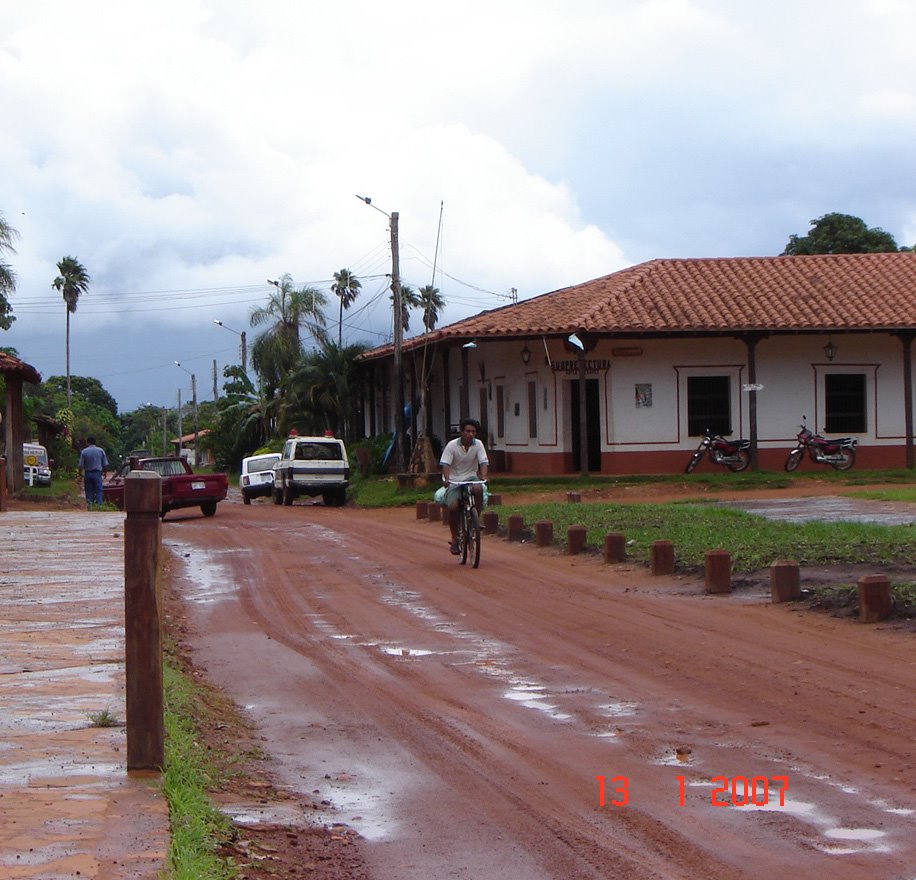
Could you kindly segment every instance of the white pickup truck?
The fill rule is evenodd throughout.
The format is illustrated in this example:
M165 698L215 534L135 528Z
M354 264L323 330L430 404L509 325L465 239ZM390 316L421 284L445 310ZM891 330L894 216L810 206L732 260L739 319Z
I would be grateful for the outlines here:
M321 496L326 506L342 506L346 500L346 493L349 483L349 464L345 445L341 439L325 436L303 436L293 435L286 440L280 459L274 468L273 500L275 504L291 505L297 496L304 495L312 497Z

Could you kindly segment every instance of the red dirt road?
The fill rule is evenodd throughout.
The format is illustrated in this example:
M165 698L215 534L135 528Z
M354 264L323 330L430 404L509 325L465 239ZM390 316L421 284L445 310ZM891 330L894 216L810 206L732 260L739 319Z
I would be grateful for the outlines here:
M510 880L594 878L770 878L781 876L914 880L916 874L916 644L912 633L773 606L760 589L712 597L694 577L653 578L640 566L607 566L595 557L573 557L485 536L480 570L459 566L448 553L445 526L415 519L413 510L385 511L224 503L213 520L175 512L163 524L163 540L184 562L174 581L198 630L194 655L213 681L240 704L261 729L263 748L275 758L281 784L305 801L330 802L333 819L362 834L361 848L372 880L463 878ZM759 804L744 807L746 779ZM605 806L599 806L599 775L605 779Z

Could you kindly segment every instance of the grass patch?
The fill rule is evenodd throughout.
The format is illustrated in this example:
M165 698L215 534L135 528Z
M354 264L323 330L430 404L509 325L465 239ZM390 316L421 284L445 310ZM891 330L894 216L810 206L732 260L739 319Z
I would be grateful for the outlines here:
M206 792L217 784L220 772L211 755L198 741L193 721L199 709L199 694L194 684L168 660L164 666L165 712L165 771L162 782L163 790L169 804L171 831L171 842L168 857L168 880L230 880L236 875L231 860L219 856L218 847L231 836L232 826L230 820L211 806Z
M500 520L514 514L521 515L528 526L541 519L553 521L555 534L562 540L569 525L584 525L587 530L587 544L597 547L603 546L604 535L610 532L624 533L628 541L627 554L640 562L649 563L651 543L656 540L671 540L674 544L678 564L691 570L704 567L706 550L719 549L731 552L733 570L750 571L768 567L776 559L792 558L802 565L871 563L877 565L910 564L916 556L916 530L912 527L839 522L789 523L769 520L742 511L701 504L581 504L553 503L520 506L504 505L499 508Z
M111 712L110 707L94 712L86 713L92 727L103 728L115 727L120 723L115 715Z
M901 487L896 489L882 490L875 490L857 491L854 493L855 497L873 500L892 502L899 502L916 503L916 487Z

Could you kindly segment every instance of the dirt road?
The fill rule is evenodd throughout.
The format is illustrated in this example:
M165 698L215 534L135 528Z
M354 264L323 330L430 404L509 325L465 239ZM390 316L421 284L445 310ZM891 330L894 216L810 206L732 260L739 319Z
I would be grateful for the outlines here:
M696 577L652 578L641 566L616 566L485 536L480 570L460 567L448 553L445 527L416 519L413 510L367 511L298 504L292 508L224 503L213 520L174 512L163 524L164 542L183 560L175 580L197 628L196 659L256 722L283 784L303 801L327 801L339 820L357 831L372 880L462 878L510 880L594 878L769 878L780 876L914 880L916 876L916 649L912 634L774 606L761 590L711 597Z

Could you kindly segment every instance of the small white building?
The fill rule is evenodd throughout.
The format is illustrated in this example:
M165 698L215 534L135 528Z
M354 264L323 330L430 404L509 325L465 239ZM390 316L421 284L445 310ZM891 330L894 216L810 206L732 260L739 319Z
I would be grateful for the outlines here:
M817 256L657 260L478 315L403 342L405 401L418 403L405 427L414 437L428 431L443 442L455 434L458 421L466 415L479 419L494 469L522 473L660 473L681 471L706 428L751 440L754 460L763 469L781 469L803 418L826 436L853 435L859 439L859 468L914 467L912 344L916 331L916 253L884 253ZM370 375L365 412L365 429L371 434L394 430L392 348L386 345L362 356ZM423 406L423 363L429 391Z

